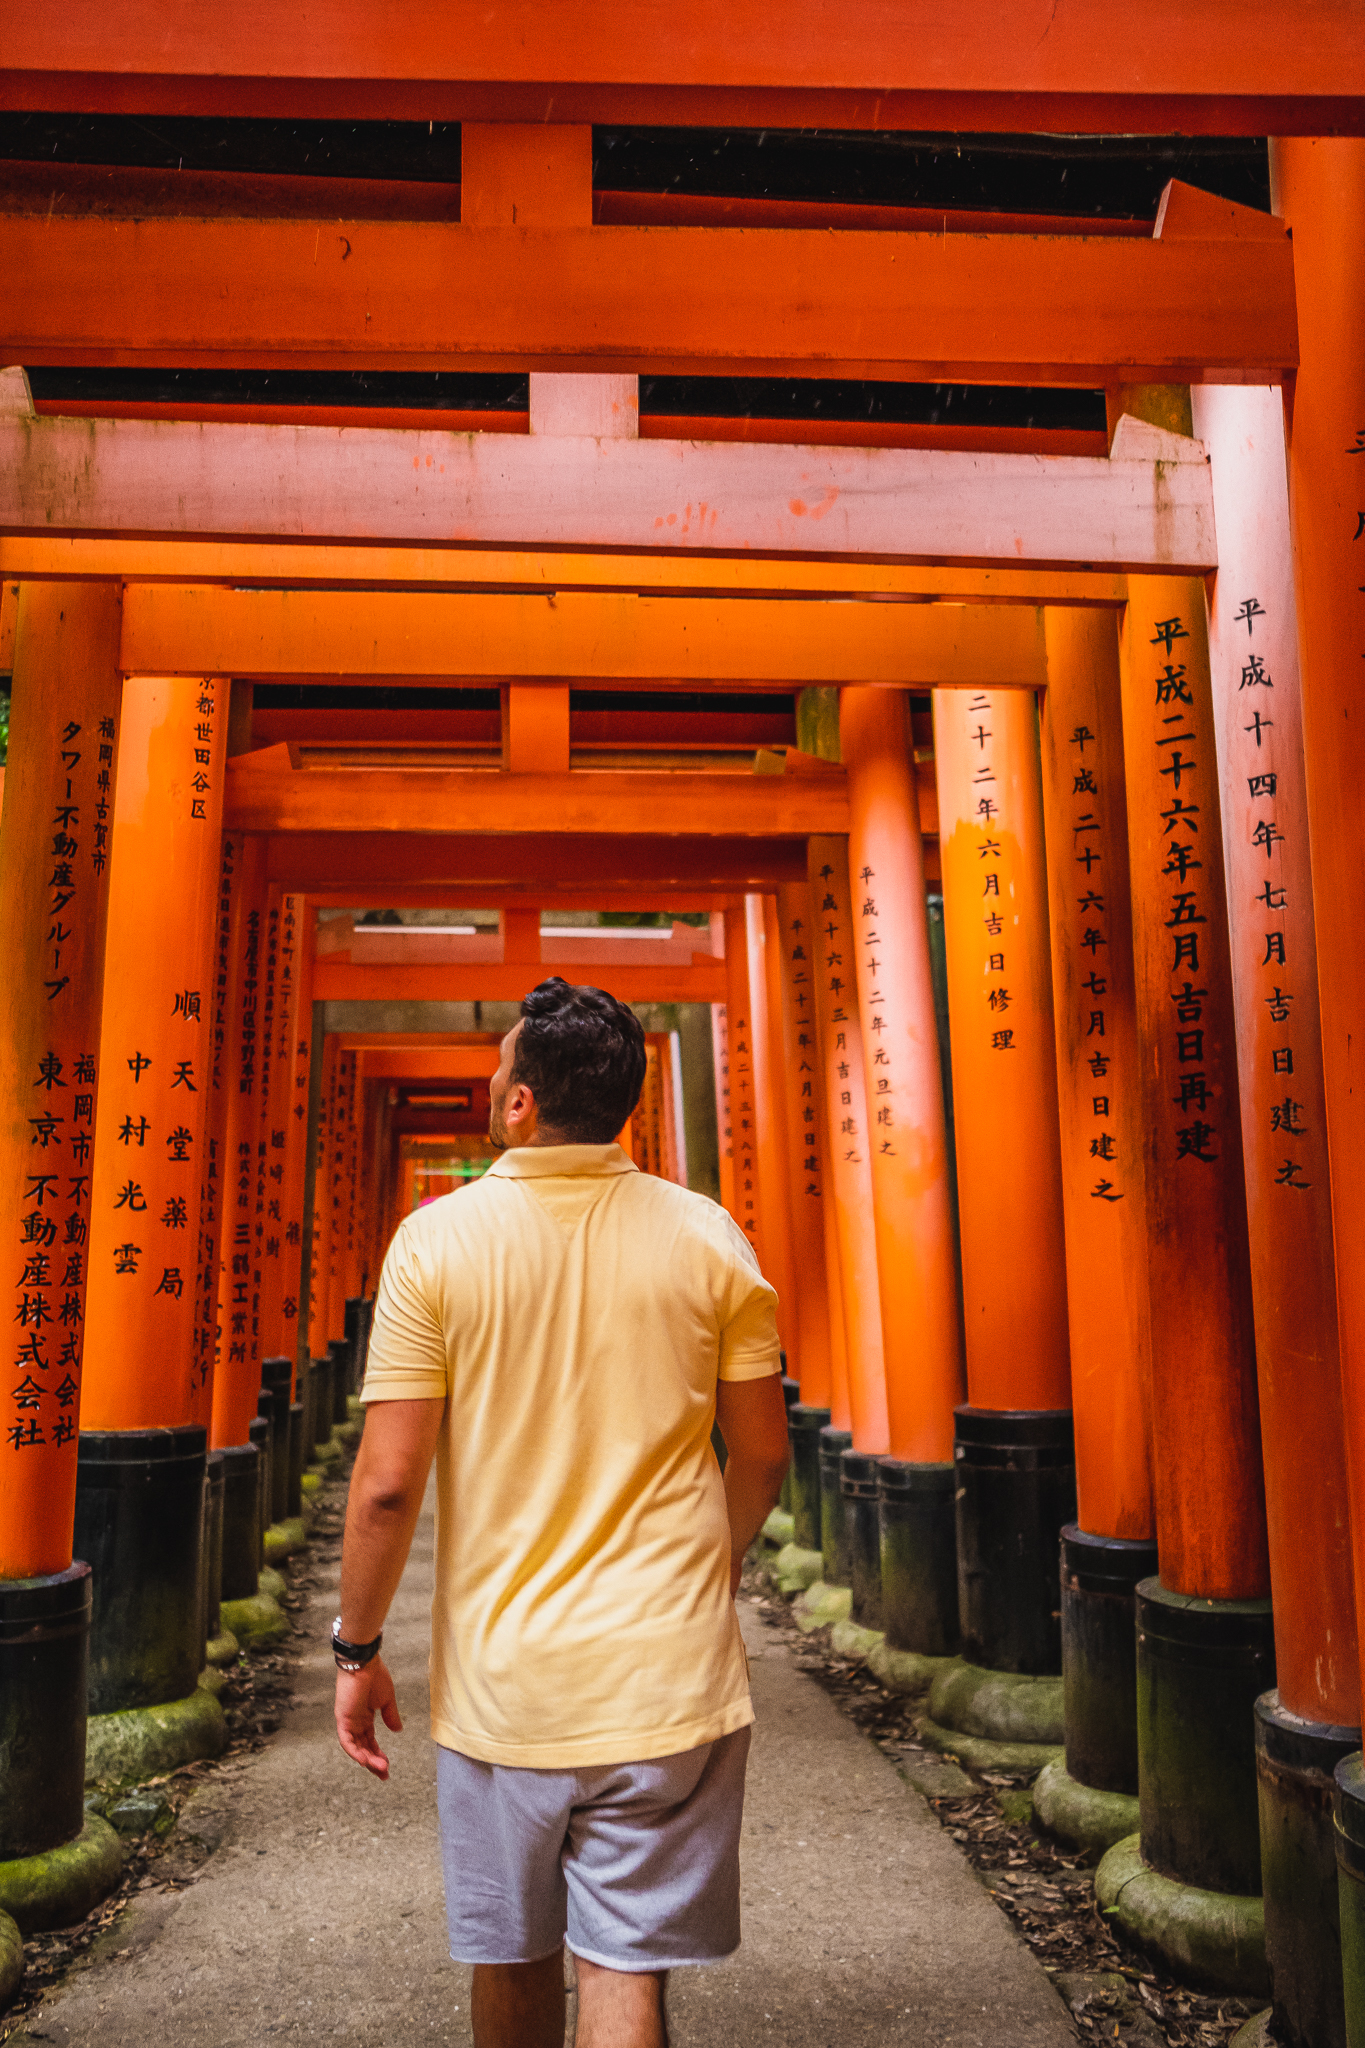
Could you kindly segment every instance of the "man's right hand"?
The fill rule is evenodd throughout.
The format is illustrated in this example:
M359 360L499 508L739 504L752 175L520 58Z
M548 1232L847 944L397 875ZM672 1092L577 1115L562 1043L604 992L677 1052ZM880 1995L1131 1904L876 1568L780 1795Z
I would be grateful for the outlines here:
M403 1725L392 1678L381 1656L376 1656L358 1672L337 1671L335 1715L339 1744L348 1757L384 1781L389 1777L389 1761L375 1738L374 1715L379 1714L390 1731L401 1732Z

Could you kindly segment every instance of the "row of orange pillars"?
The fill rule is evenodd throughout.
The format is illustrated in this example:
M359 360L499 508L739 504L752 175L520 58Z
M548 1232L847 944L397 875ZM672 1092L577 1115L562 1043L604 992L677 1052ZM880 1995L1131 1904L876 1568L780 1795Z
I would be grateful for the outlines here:
M1198 1982L1273 1993L1300 2041L1345 2039L1330 1795L1334 1767L1360 1749L1355 1612L1293 656L1282 567L1252 602L1207 618L1201 583L1134 577L1126 612L1050 611L1048 693L938 693L933 708L951 1065L950 1148L908 697L892 689L805 693L803 747L846 764L851 833L809 842L809 880L725 911L727 1005L717 1024L723 1196L776 1284L793 1394L790 1575L817 1601L842 1585L881 1669L923 1685L945 1742L1032 1742L1040 1818L1105 1855L1096 1880L1129 1930ZM261 1561L299 1539L307 1463L349 1430L371 1282L397 1214L391 1158L357 1114L356 1053L312 1034L310 913L268 882L264 842L219 830L230 693L221 682L118 677L116 590L27 585L21 595L0 865L9 1087L0 1219L15 1288L0 1510L0 1901L24 1895L29 1926L91 1898L118 1865L111 1830L82 1804L87 1778L168 1768L223 1741L218 1701L199 1682L206 1646L278 1627ZM1274 681L1253 691L1213 684L1229 652ZM56 1905L32 1877L76 1867ZM1223 841L1235 797L1249 829Z
M777 1286L795 1404L791 1574L849 1588L852 1617L889 1673L930 1681L929 1720L959 1742L1063 1737L1034 1795L1044 1823L1104 1851L1096 1882L1123 1927L1195 1982L1273 1993L1284 2031L1304 2044L1360 2039L1365 1906L1353 1532L1365 1531L1345 1452L1363 1391L1341 1362L1284 474L1258 469L1275 436L1239 435L1248 465L1220 512L1220 583L1132 576L1124 613L1048 609L1048 692L937 693L933 720L952 1080L950 1147L908 705L899 691L812 692L801 705L804 750L845 762L850 834L811 842L808 882L726 913L727 1198ZM306 910L270 892L261 842L220 833L231 694L221 681L119 677L117 588L69 585L22 590L0 852L3 1034L0 1231L13 1265L0 1498L0 1900L59 1917L110 1880L111 1830L84 1806L84 1784L131 1756L164 1767L222 1741L216 1700L197 1680L211 1628L273 1625L260 1585L264 1517L287 1544L298 1465L345 1420L386 1221L356 1117L336 1112L355 1076L338 1044L325 1094L313 1066ZM1026 1720L1060 1671L1062 1727ZM311 1206L306 1134L320 1126Z

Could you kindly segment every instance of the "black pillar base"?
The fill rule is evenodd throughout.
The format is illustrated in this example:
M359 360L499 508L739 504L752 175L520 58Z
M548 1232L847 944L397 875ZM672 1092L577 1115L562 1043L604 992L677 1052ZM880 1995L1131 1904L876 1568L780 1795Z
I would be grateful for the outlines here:
M289 1511L289 1414L292 1401L293 1362L282 1356L273 1356L261 1361L262 1392L270 1395L272 1432L271 1447L271 1522L278 1523L285 1519Z
M203 1661L201 1580L207 1431L197 1425L168 1429L79 1433L74 1547L93 1569L93 1594L88 1705L92 1715L155 1705L193 1695Z
M90 1565L78 1561L62 1573L0 1583L0 1846L0 1862L44 1853L78 1837L83 1827L89 1641L92 1591Z
M882 1625L891 1648L932 1656L955 1654L960 1639L954 1498L957 1475L952 1464L907 1462L887 1457L878 1460L881 1594Z
M1262 1891L1254 1733L1254 1703L1274 1682L1274 1649L1270 1600L1210 1601L1171 1592L1154 1577L1136 1587L1138 1748L1141 1853L1145 1862L1162 1875L1201 1889L1248 1896Z
M349 1342L342 1340L329 1340L328 1355L332 1365L333 1425L344 1423L349 1417L348 1399L351 1389L352 1362Z
M310 1442L311 1447L323 1446L330 1442L333 1423L334 1400L331 1358L328 1356L310 1359L310 1385L312 1389L311 1435Z
M301 1401L291 1404L289 1412L287 1513L289 1517L298 1517L302 1511L302 1488L301 1483L304 1466L305 1426L305 1409Z
M878 1469L881 1461L877 1455L860 1453L850 1448L841 1452L840 1481L849 1546L851 1598L850 1618L862 1628L880 1630L882 1605Z
M1136 1584L1157 1574L1156 1542L1091 1535L1072 1522L1061 1531L1061 1587L1066 1769L1072 1780L1094 1789L1131 1795L1138 1791L1135 1607Z
M1358 1753L1339 1762L1334 1772L1335 1786L1333 1803L1346 2041L1352 2046L1365 2041L1365 1757Z
M789 1476L791 1509L794 1524L793 1539L797 1547L813 1552L821 1549L820 1433L830 1422L830 1409L797 1403L788 1407L788 1423L792 1460Z
M348 1364L348 1393L358 1393L367 1341L366 1304L364 1297L347 1297L344 1307L344 1330Z
M239 1600L256 1595L262 1559L261 1545L259 1452L255 1442L242 1446L229 1446L222 1451L224 1479L223 1488L222 1559L219 1587L221 1600Z
M263 1542L265 1530L272 1522L272 1425L269 1414L259 1414L249 1425L249 1440L258 1452L257 1478L258 1482L257 1508L258 1538ZM268 1397L262 1397L268 1410L274 1406Z
M786 1373L786 1355L784 1351L781 1355L783 1369L781 1383L783 1396L787 1411L789 1438L791 1426L791 1413L800 1400L800 1384ZM777 1505L783 1512L793 1513L792 1471L790 1465L783 1479Z
M1255 1702L1255 1741L1267 1958L1271 1974L1277 2032L1295 2048L1347 2048L1342 1972L1342 1950L1332 1798L1336 1766L1361 1748L1361 1728L1312 1723L1285 1711L1276 1692L1268 1692Z
M967 1661L988 1669L1042 1675L1061 1671L1060 1601L1057 1574L1057 1546L1061 1528L1075 1517L1075 1474L1071 1411L991 1411L967 1405L955 1409L956 1528L962 1653Z
M224 1454L220 1451L210 1451L207 1456L207 1507L204 1569L205 1609L204 1631L206 1640L214 1639L221 1631L221 1602L225 1468Z
M819 1462L821 1517L822 1578L826 1584L846 1586L851 1583L850 1537L841 1487L841 1456L852 1444L851 1432L824 1426L819 1433Z

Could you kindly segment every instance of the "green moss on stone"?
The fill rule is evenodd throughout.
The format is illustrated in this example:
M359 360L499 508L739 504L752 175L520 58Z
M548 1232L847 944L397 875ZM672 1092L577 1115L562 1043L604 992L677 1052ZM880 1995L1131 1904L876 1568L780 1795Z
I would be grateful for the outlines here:
M786 1595L803 1592L819 1579L823 1568L822 1552L801 1549L793 1541L783 1547L768 1568L768 1573L780 1592Z
M1131 1835L1110 1848L1096 1871L1095 1890L1101 1909L1114 1918L1134 1946L1165 1963L1177 1977L1195 1988L1219 1994L1269 1997L1271 1988L1266 1956L1263 1899L1204 1890L1161 1876L1141 1860L1138 1835Z
M208 1666L228 1667L235 1663L239 1654L239 1645L235 1635L223 1628L219 1635L209 1640L205 1648L205 1661Z
M258 1576L258 1591L279 1602L283 1599L288 1589L288 1583L282 1574L268 1565L263 1567Z
M317 1494L321 1489L323 1483L321 1474L313 1471L305 1471L300 1477L300 1485L302 1493L306 1496Z
M188 1698L89 1718L87 1725L86 1782L109 1787L135 1784L198 1759L219 1755L227 1745L228 1734L223 1710L211 1692L197 1688Z
M260 1593L241 1600L221 1603L224 1621L231 1620L232 1631L244 1648L262 1647L279 1640L289 1633L288 1617L272 1595Z
M875 1649L884 1643L885 1639L883 1632L866 1629L849 1619L833 1623L830 1636L831 1648L841 1656L865 1661Z
M219 1696L228 1683L228 1672L207 1664L198 1677L198 1687L215 1698Z
M883 1640L870 1649L866 1660L870 1669L883 1685L892 1690L913 1694L926 1691L940 1674L960 1660L954 1658L931 1656L892 1648Z
M1365 2041L1365 1883L1343 1868L1338 1860L1338 1888L1341 1940L1343 1988L1348 2042L1355 2043Z
M345 1449L358 1443L363 1426L361 1422L354 1420L334 1425L332 1434L334 1442L341 1446L343 1453Z
M996 1770L1036 1776L1047 1764L1059 1760L1063 1753L1059 1746L1012 1742L997 1742L944 1727L927 1717L917 1724L918 1732L925 1744L942 1754L954 1757L969 1769L977 1771Z
M1055 1746L1064 1741L1063 1681L1060 1675L1054 1677L991 1671L965 1663L956 1663L933 1682L928 1709L935 1723L988 1741Z
M113 1887L121 1874L123 1853L120 1838L103 1818L89 1813L81 1833L74 1841L38 1855L0 1862L0 1912L10 1918L23 1935L80 1922Z
M326 1441L315 1444L313 1448L313 1462L320 1467L332 1467L340 1462L343 1454L341 1444L330 1439Z
M779 1507L771 1511L760 1533L762 1540L780 1550L794 1541L794 1517Z
M0 1912L0 2011L9 2004L18 1988L23 1975L24 1963L22 1940L18 1927L8 1914Z
M263 1546L265 1561L269 1564L281 1563L305 1547L308 1540L307 1529L301 1516L270 1525L264 1532Z
M1139 1802L1137 1796L1100 1790L1081 1783L1070 1776L1062 1759L1046 1766L1035 1783L1032 1796L1034 1812L1040 1824L1057 1837L1098 1861L1115 1843L1134 1833L1138 1827Z
M849 1618L852 1597L851 1588L832 1586L820 1579L814 1583L794 1602L793 1611L798 1627L807 1633Z

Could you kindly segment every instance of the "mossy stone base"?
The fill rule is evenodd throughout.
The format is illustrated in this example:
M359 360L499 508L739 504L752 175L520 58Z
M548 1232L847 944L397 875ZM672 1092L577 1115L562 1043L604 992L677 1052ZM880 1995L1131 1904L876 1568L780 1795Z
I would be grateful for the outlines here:
M1138 1831L1139 1805L1138 1796L1106 1791L1084 1785L1069 1775L1063 1759L1046 1766L1036 1780L1032 1795L1034 1813L1039 1823L1054 1835L1098 1861L1114 1844Z
M806 1634L849 1618L852 1597L851 1588L830 1585L818 1579L794 1603L793 1612L799 1628Z
M188 1698L89 1718L87 1725L86 1783L113 1786L139 1784L152 1777L199 1759L221 1754L229 1739L223 1711L213 1693L197 1688Z
M885 1640L883 1632L862 1627L850 1618L833 1624L830 1637L831 1647L837 1655L865 1661Z
M365 1412L364 1404L358 1395L348 1393L347 1400L347 1410L348 1420L356 1423L363 1424Z
M994 1671L960 1661L942 1673L930 1689L929 1712L936 1724L993 1742L1056 1746L1064 1742L1063 1678Z
M258 1592L280 1602L288 1589L288 1582L281 1573L267 1565L263 1567L258 1576Z
M917 1723L919 1735L926 1745L945 1755L954 1757L969 1769L976 1771L998 1771L1035 1776L1050 1763L1060 1761L1064 1753L1060 1746L1013 1742L998 1742L943 1727L929 1717Z
M793 1542L785 1545L768 1568L769 1574L780 1592L786 1595L805 1591L820 1578L823 1568L822 1552L802 1549Z
M1161 1876L1142 1861L1137 1834L1120 1841L1105 1854L1096 1873L1095 1890L1101 1909L1114 1919L1134 1946L1163 1962L1180 1980L1198 1989L1220 1994L1269 1997L1271 1988L1266 1956L1263 1899L1204 1890Z
M0 1912L0 2012L10 2002L18 1988L24 1972L24 1962L22 1940L18 1927L8 1914Z
M308 1539L307 1530L302 1516L282 1521L268 1526L263 1536L263 1551L267 1565L283 1562L306 1546Z
M306 1470L301 1474L300 1481L301 1490L304 1496L316 1495L321 1489L323 1483L322 1474L311 1470Z
M358 1420L350 1420L334 1425L333 1440L341 1446L343 1450L358 1443L364 1425Z
M342 1447L337 1441L329 1440L315 1444L313 1448L313 1462L320 1467L330 1467L340 1462L342 1458Z
M1272 2009L1268 2008L1246 2021L1231 2038L1228 2048L1275 2048L1274 2038L1271 2034Z
M208 1693L216 1699L228 1684L228 1672L207 1664L199 1675L198 1688Z
M262 1647L282 1639L289 1631L288 1617L272 1595L259 1593L241 1600L222 1603L222 1616L243 1648Z
M219 1635L209 1640L205 1648L205 1661L208 1666L219 1667L228 1667L235 1663L240 1653L240 1646L234 1634L224 1628Z
M760 1533L762 1540L780 1550L794 1541L794 1518L792 1514L776 1506L770 1513Z
M913 1694L926 1691L943 1672L958 1661L954 1658L928 1655L893 1648L883 1639L868 1652L866 1660L870 1669L883 1685L890 1690Z
M101 1816L88 1813L81 1833L74 1841L35 1856L0 1862L0 1914L7 1915L23 1935L80 1922L117 1882L122 1871L123 1849L118 1835Z

